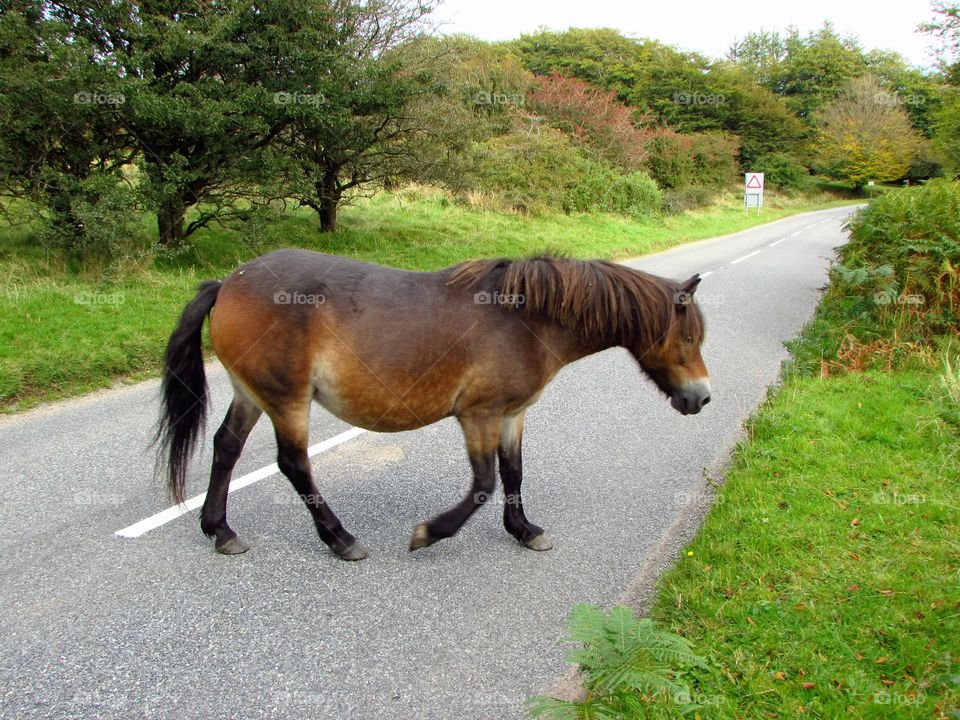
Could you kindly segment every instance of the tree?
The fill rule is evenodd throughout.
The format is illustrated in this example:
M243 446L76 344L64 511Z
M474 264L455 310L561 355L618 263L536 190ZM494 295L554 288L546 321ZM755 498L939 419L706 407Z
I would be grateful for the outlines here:
M542 32L521 38L514 46L527 68L541 76L553 72L579 78L599 88L616 92L618 101L635 108L634 120L643 123L650 116L658 123L686 133L717 132L737 135L741 142L741 163L746 165L762 154L777 151L801 155L807 131L781 99L762 87L740 66L726 61L716 62L696 53L686 53L655 41L629 39L612 30L572 29L564 33Z
M289 195L318 213L322 232L335 230L338 207L347 192L403 180L448 182L452 174L446 171L458 152L466 153L471 138L470 111L459 99L452 99L442 79L437 46L420 42L419 35L431 6L421 3L408 5L390 0L359 4L345 2L334 7L335 24L341 31L332 47L336 60L331 66L319 68L305 87L322 97L321 102L298 107L282 143L291 163L283 181Z
M932 35L941 41L941 46L940 58L941 68L953 85L960 85L960 3L943 0L936 0L933 4L934 19L920 26L920 30Z
M877 78L883 89L878 101L899 105L906 111L914 128L926 138L932 137L934 117L942 104L943 78L936 74L926 73L918 68L910 66L901 54L891 51L873 50L865 54L865 60L869 73Z
M869 181L887 181L903 178L922 146L921 138L911 126L909 117L901 107L876 101L883 88L873 76L864 76L850 81L842 90L839 97L815 115L814 120L820 134L816 146L819 154L815 163L826 175L852 183L854 187L862 187Z
M942 105L934 115L932 122L934 147L940 151L951 171L955 174L960 173L960 4L941 1L934 3L934 9L937 16L934 20L921 26L921 30L933 35L941 40L943 47L941 67L949 84L944 93Z
M113 206L132 205L132 194L122 183L121 168L133 158L130 141L116 115L125 100L119 80L95 61L97 51L81 38L71 37L70 28L49 15L46 3L30 0L6 3L0 18L0 74L4 79L0 100L0 190L6 197L27 200L43 211L48 226L44 237L73 251L90 245L94 235L104 236L103 217L99 229L84 220L90 209L109 196Z
M843 86L852 79L863 75L866 70L866 64L861 47L854 37L842 38L827 21L820 29L803 36L794 28L790 29L785 40L787 54L773 78L772 90L786 99L788 107L801 118L810 121L817 110L832 100Z
M780 71L781 66L788 56L787 42L778 31L762 31L749 33L741 40L735 40L728 51L727 60L744 70L756 83L769 89L774 86L774 81Z

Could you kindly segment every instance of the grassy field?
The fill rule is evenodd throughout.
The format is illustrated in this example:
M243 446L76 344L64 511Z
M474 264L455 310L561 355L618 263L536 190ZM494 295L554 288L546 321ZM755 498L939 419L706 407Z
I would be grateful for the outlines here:
M794 378L785 385L750 424L750 440L738 448L733 465L700 534L678 565L661 580L652 616L665 629L680 633L708 660L708 669L690 677L702 717L728 718L940 718L960 707L960 436L946 420L952 407L933 372L914 371L891 374L870 373L831 378Z
M142 378L157 374L162 349L178 315L200 280L227 275L239 262L276 247L299 246L405 268L431 271L474 256L519 256L549 249L580 257L627 257L655 251L688 241L733 232L802 211L850 202L825 195L792 199L771 196L761 215L744 212L733 195L710 208L678 216L642 221L604 214L527 216L486 211L457 204L444 195L409 190L361 201L342 210L340 230L332 235L320 235L315 218L306 213L291 213L267 228L252 246L238 234L220 229L203 230L193 238L191 251L175 257L145 257L118 267L76 266L65 272L62 258L50 258L36 243L28 227L0 228L0 275L4 280L0 295L0 411L9 412L106 386L118 380ZM145 235L151 231L146 217L142 228Z

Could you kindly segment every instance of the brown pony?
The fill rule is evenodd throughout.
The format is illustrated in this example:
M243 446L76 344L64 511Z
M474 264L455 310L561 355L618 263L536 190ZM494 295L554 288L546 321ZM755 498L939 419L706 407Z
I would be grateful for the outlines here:
M342 560L360 560L369 553L342 525L315 487L307 454L309 416L313 400L351 425L383 432L412 430L454 415L462 426L473 475L472 491L458 505L413 529L411 551L452 536L495 488L497 462L507 498L503 519L506 530L528 548L545 551L553 545L543 530L526 519L521 501L521 442L525 412L562 366L612 346L624 346L680 413L697 413L710 399L709 380L699 349L704 336L703 317L693 298L700 276L679 283L605 261L580 261L543 256L524 260L476 260L431 273L404 271L298 249L275 251L246 263L223 281L206 281L184 311L166 349L159 439L168 470L168 485L177 501L183 501L187 463L205 420L207 394L201 346L202 325L209 314L212 347L227 370L234 389L234 399L215 437L211 479L200 518L201 528L224 554L240 554L248 549L226 522L226 502L231 473L251 429L265 410L273 422L278 446L278 464L308 508L321 538Z

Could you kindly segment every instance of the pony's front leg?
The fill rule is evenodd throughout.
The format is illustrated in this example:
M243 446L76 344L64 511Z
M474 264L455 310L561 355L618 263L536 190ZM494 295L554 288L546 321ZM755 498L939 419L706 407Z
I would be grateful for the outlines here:
M522 412L517 415L505 417L502 423L498 450L500 475L502 480L505 496L503 519L505 529L526 547L539 551L552 549L552 542L542 529L532 523L526 518L523 507L521 494L522 474L522 437L524 422L524 416Z
M470 492L460 503L429 521L418 524L415 528L409 546L410 551L426 547L441 539L454 535L466 521L490 496L496 486L496 450L498 445L502 414L493 412L468 411L458 416L465 438L474 480Z

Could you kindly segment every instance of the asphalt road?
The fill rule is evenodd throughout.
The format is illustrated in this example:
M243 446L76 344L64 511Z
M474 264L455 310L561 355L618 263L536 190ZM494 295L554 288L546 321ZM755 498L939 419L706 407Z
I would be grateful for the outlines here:
M406 548L413 525L453 505L470 486L460 430L452 419L409 434L362 434L312 458L315 475L323 493L346 525L372 550L361 563L340 562L317 538L308 515L284 477L272 475L229 496L230 523L253 548L245 556L220 557L199 530L196 511L130 540L114 533L169 507L146 447L158 412L155 380L0 419L0 607L0 718L332 718L521 719L523 699L549 689L568 669L562 637L565 616L578 601L615 605L677 520L703 496L704 473L719 473L748 416L760 404L786 356L783 344L811 317L833 248L844 241L841 225L850 208L801 215L725 238L695 243L630 263L645 270L678 278L710 272L697 291L709 324L704 356L711 374L713 401L697 416L681 417L647 382L625 350L609 350L565 369L526 416L524 500L528 516L551 534L556 548L541 554L520 547L501 527L500 506L481 509L457 536L411 555ZM249 439L235 478L273 463L276 449L265 417ZM316 443L350 428L317 408L310 441ZM214 427L230 401L224 372L211 367ZM189 494L205 491L212 441L191 467Z

